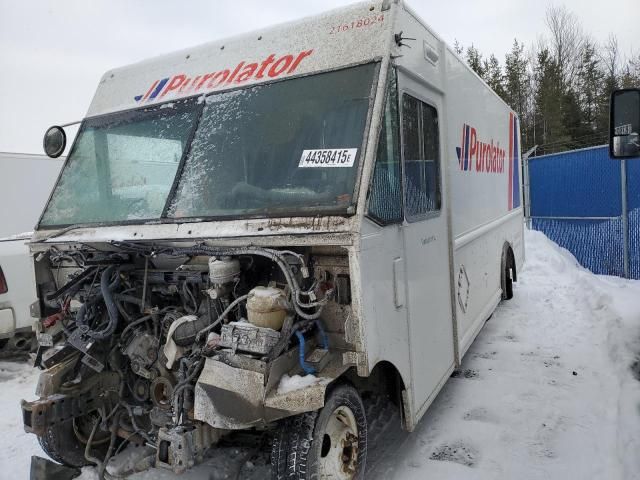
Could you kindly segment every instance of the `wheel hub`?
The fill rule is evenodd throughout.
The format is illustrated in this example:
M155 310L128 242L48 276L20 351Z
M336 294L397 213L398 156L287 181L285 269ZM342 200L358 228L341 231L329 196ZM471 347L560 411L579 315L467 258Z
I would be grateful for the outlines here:
M320 478L350 480L355 477L358 463L358 427L353 412L347 406L339 406L332 414L327 424L323 438L320 459Z

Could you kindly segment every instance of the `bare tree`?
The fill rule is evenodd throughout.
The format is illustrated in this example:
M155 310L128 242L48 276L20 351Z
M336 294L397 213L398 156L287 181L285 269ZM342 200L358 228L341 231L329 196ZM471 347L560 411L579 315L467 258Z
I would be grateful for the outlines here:
M610 34L607 40L601 49L601 61L605 68L607 78L614 79L618 76L620 65L620 52L617 38L614 34Z
M585 38L582 27L578 18L575 14L571 12L564 6L550 6L546 12L546 23L549 29L551 35L550 44L552 54L560 69L560 78L562 82L561 89L563 90L573 85L579 70L581 61L581 54Z

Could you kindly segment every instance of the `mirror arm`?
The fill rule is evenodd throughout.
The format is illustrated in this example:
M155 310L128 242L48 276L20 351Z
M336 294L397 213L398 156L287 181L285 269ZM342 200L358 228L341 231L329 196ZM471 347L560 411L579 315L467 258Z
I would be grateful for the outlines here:
M79 121L75 121L59 125L60 127L65 128L63 127L68 127L73 125L80 124L81 122L81 120L77 120Z

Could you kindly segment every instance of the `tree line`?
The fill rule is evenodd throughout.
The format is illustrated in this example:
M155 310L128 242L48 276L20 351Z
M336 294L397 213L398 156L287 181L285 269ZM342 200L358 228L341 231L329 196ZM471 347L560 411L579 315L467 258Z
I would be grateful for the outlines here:
M515 39L511 51L506 54L503 65L493 53L487 57L472 45L466 48L456 41L453 48L487 84L518 113L520 118L523 152L536 145L538 155L604 144L608 142L609 106L610 93L616 88L629 87L640 87L640 51L625 57L619 46L616 36L612 33L605 42L597 43L583 29L578 17L563 6L550 6L546 12L546 34L526 50L523 43Z

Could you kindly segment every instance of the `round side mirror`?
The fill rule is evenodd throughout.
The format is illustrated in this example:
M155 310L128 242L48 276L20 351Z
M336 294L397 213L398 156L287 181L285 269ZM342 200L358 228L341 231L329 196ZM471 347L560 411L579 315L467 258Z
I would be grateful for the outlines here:
M51 126L46 132L43 139L43 147L46 155L52 158L57 158L64 152L66 145L66 134L62 127L56 126Z

